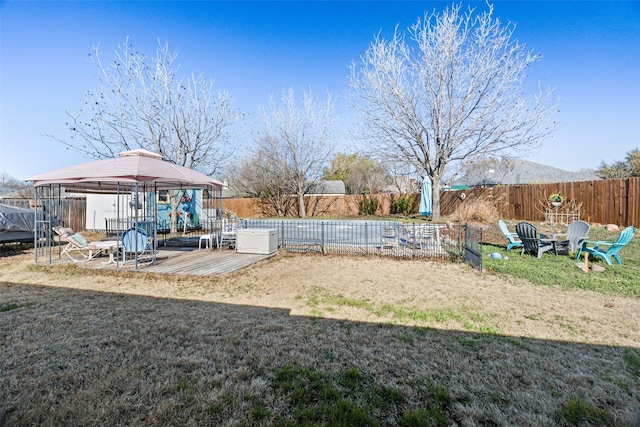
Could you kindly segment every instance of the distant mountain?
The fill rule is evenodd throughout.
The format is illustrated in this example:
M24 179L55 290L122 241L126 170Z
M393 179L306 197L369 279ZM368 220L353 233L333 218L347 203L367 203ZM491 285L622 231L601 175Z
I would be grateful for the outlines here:
M509 185L563 182L590 181L599 179L594 170L583 170L576 172L572 172L549 166L517 158L510 159L486 159L470 165L464 170L463 175L453 181L452 185L485 186L500 185L498 184Z

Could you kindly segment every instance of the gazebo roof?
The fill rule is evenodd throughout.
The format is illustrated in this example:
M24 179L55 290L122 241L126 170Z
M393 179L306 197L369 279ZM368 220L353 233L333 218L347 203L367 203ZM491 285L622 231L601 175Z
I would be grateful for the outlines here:
M66 189L75 191L116 192L119 187L137 184L142 185L147 188L156 190L184 188L204 188L211 187L222 190L223 183L201 173L165 160L159 155L146 150L133 150L122 153L120 157L94 161L75 165L31 177L26 181L33 181L35 186L60 185Z

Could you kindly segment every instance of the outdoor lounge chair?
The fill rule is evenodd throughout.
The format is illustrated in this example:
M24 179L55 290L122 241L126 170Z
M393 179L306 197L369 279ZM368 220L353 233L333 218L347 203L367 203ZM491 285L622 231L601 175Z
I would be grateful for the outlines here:
M578 220L571 222L568 226L567 233L554 234L552 238L557 239L561 236L566 236L566 240L558 241L556 243L556 249L559 254L575 253L580 247L583 241L587 236L590 229L590 225L584 221Z
M520 247L523 245L522 241L516 240L518 236L518 234L514 232L509 232L508 228L503 220L499 220L499 226L502 232L509 242L507 246L507 250L510 250L515 247Z
M576 256L577 261L583 251L595 256L601 257L606 261L608 265L612 265L611 257L613 257L620 266L622 263L618 253L619 251L630 242L634 235L635 231L634 226L629 226L623 230L615 242L595 241L583 241L581 246ZM606 246L606 249L601 246Z
M546 239L546 236L542 235L539 237L537 232L537 228L531 224L526 222L521 222L516 225L516 232L523 245L521 256L526 252L541 258L543 253L553 250L555 254L555 246L554 241Z
M54 232L59 235L61 240L67 242L67 244L61 253L68 256L73 262L83 262L88 261L103 253L109 252L111 262L113 259L113 248L118 248L118 241L108 241L90 242L82 235L70 228L58 227L53 227Z

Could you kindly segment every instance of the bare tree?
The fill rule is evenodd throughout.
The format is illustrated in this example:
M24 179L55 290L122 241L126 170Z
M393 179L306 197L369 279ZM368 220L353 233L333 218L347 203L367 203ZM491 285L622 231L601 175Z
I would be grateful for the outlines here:
M17 179L10 175L6 172L0 172L0 186L1 186L15 190L12 192L16 197L23 198L32 198L34 193L33 186Z
M33 186L26 183L17 179L6 172L0 172L0 185L6 187L14 189L33 188Z
M332 158L330 167L324 170L323 179L335 179L344 181L347 194L372 194L390 182L389 173L383 164L377 162L366 155L360 154L352 154L338 153Z
M240 166L233 176L234 187L247 196L260 199L260 204L263 214L270 216L286 216L290 213L293 203L293 188L291 184L288 180L288 174L283 173L278 164L272 162L259 150L253 155L242 160Z
M434 12L427 14L408 29L408 40L396 29L390 41L377 36L359 62L352 65L350 83L353 104L362 114L362 135L371 141L372 152L384 160L411 165L418 175L430 177L434 185L434 219L440 218L439 187L448 164L473 158L536 146L550 133L553 124L548 121L554 106L550 103L552 90L540 90L531 99L527 99L524 82L528 66L540 60L540 55L527 50L525 46L513 38L515 24L502 25L498 18L494 18L492 5L485 13L476 14L474 8L462 13L460 5L454 5L440 13Z
M397 162L394 163L390 162L386 162L385 165L387 167L391 182L390 185L394 192L403 193L418 193L421 188L421 182L416 179L415 171L409 164Z
M167 44L159 44L154 57L150 58L138 52L127 39L124 44L118 44L113 61L104 63L99 46L92 46L91 61L96 65L99 75L99 84L97 89L87 92L85 106L78 112L67 112L69 119L67 125L71 133L71 140L51 136L57 140L91 158L113 158L120 152L141 148L158 153L180 165L197 170L208 175L215 174L233 153L232 145L227 144L229 127L241 118L241 114L233 108L233 98L226 91L214 91L213 82L201 76L178 77L179 66L176 62L177 53L170 51ZM172 218L176 218L175 211L181 194L171 193Z
M299 217L306 217L304 196L322 175L323 168L328 162L334 147L331 138L331 129L333 122L332 108L334 103L329 95L324 103L316 99L310 91L304 92L299 106L293 90L283 91L279 104L272 97L268 110L262 110L260 129L255 135L256 153L262 160L262 164L268 163L270 169L279 175L279 181L297 197Z
M388 171L382 163L374 161L368 157L363 157L360 161L354 164L347 174L345 181L345 185L349 188L352 194L372 194L378 192L389 183L391 182Z
M233 152L227 143L229 126L242 117L234 108L232 98L226 91L213 91L213 81L207 80L202 76L178 77L177 53L170 51L167 44L158 46L155 56L150 58L136 51L128 40L116 47L114 60L104 64L99 46L93 46L91 59L99 71L99 85L97 90L87 91L85 107L78 112L66 112L70 120L67 124L72 134L72 141L58 140L91 158L110 158L122 151L142 148L159 153L180 165L198 170L209 175L213 174Z

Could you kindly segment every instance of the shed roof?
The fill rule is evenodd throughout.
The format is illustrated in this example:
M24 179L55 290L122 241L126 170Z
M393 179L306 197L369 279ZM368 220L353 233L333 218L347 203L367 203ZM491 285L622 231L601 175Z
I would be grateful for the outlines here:
M325 180L314 183L310 188L308 194L323 195L344 195L346 192L344 181L340 180Z

